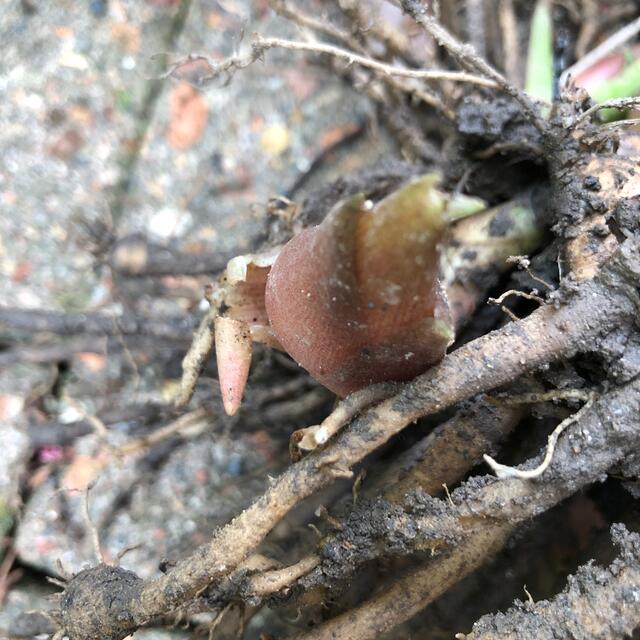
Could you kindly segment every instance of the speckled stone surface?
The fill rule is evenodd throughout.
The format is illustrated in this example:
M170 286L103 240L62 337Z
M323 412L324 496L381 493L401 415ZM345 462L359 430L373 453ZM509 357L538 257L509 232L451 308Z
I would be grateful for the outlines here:
M298 30L266 8L266 3L219 3L212 0L191 3L182 26L181 2L148 0L80 4L65 0L26 13L18 0L5 3L0 20L0 39L3 43L0 82L0 303L18 306L79 309L109 303L109 274L95 265L79 221L102 219L117 237L136 229L161 240L204 241L211 250L248 247L258 226L257 219L268 197L290 192L319 156L372 120L373 107L315 59L291 52L269 52L263 61L241 71L227 84L219 79L197 87L203 67L187 68L174 79L158 80L160 64L192 52L203 52L215 60L248 48L251 32L300 37ZM371 132L365 152L341 165L340 154L327 158L334 175L352 166L373 161ZM321 2L310 0L311 9L318 12ZM120 186L130 185L123 199ZM136 139L143 140L138 157Z
M92 477L95 483L89 496L91 518L98 531L102 550L107 560L114 561L123 549L135 547L122 558L122 566L145 578L157 575L160 561L164 558L177 558L206 541L215 527L224 524L266 487L266 478L262 472L268 467L264 449L256 447L250 436L232 440L212 431L174 450L157 468L150 469L148 461L130 457L122 462L107 459L93 434L76 442L74 460L34 491L25 509L16 535L15 546L22 562L53 575L59 574L58 559L66 571L76 572L94 563L92 545L84 517L83 494L77 491L60 491L59 486L68 487ZM117 445L118 438L113 437L112 444Z
M2 445L2 461L0 465L0 540L4 541L4 536L8 535L14 523L14 516L21 506L20 493L21 483L24 478L27 462L30 455L30 445L25 427L25 423L22 414L18 413L13 419L7 419L0 421L0 441ZM4 542L0 542L0 556L4 555ZM16 402L14 406L17 411L20 405Z
M216 60L248 49L252 32L301 39L307 35L269 11L266 1L204 0L61 0L51 3L5 0L0 19L0 305L40 309L121 312L196 313L202 282L166 279L134 284L133 293L94 254L85 226L99 223L116 239L137 232L181 251L245 251L254 244L269 197L282 194L301 200L309 188L374 162L393 146L377 126L374 106L313 57L275 50L227 82L218 80L198 85L203 66L192 65L168 79L159 78L164 63L196 51ZM127 546L143 543L124 557L122 564L146 577L157 573L160 558L187 553L258 495L266 484L270 455L247 436L218 434L202 434L149 466L136 459L108 463L93 435L77 440L72 447L23 451L22 460L34 453L32 485L15 537L19 561L40 571L55 575L60 559L67 570L77 570L93 560L79 493L59 490L68 480L97 479L91 494L91 516L99 531L104 553L112 559ZM0 370L0 409L21 408L36 388L44 396L27 414L32 423L69 422L80 417L74 403L89 413L131 402L161 402L179 374L180 351L154 344L155 351L121 349L72 354L61 382L64 392L49 389L57 378L56 363L14 364ZM305 0L310 11L318 15L326 7L321 0ZM6 460L1 460L0 478L14 473ZM140 631L135 637L156 638L151 631Z
M9 0L4 3L0 17L0 40L3 44L0 71L0 303L26 307L83 308L91 304L102 274L93 270L93 257L79 241L78 222L82 216L99 217L108 216L111 193L122 177L121 172L132 141L146 123L151 53L171 45L171 31L177 8L149 2L128 1L110 2L104 16L95 10L95 3L81 3L65 0L44 5L36 2L32 13L24 9L25 3Z
M296 53L272 51L267 53L264 60L238 72L231 79L223 78L207 81L199 88L193 88L187 81L199 82L209 70L203 62L177 74L183 77L166 85L158 100L156 114L145 141L126 202L127 213L122 220L123 229L140 230L162 237L176 235L207 241L212 250L247 250L259 227L258 220L269 197L290 193L292 188L327 148L371 120L373 113L370 104L327 69ZM193 5L177 46L179 53L201 52L216 60L249 50L251 32L301 37L294 27L262 8L260 3L245 3L252 9L236 14L225 11L216 1L204 0ZM176 96L193 104L192 111L200 113L206 122L198 139L189 145L176 131ZM244 38L238 42L239 27L245 20Z

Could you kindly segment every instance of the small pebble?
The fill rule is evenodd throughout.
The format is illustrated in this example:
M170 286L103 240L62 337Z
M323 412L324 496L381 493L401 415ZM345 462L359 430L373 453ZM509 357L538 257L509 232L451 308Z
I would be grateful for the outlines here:
M584 188L594 191L598 191L602 188L599 180L597 176L589 175L585 177L583 184Z
M89 4L89 8L90 12L94 17L98 18L102 18L106 16L108 9L108 5L107 0L92 0Z

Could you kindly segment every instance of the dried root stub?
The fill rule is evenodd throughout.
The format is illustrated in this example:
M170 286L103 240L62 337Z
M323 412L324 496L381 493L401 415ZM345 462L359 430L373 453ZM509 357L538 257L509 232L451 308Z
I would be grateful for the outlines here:
M135 603L139 598L143 580L134 573L125 569L104 564L100 564L77 574L70 580L63 593L61 605L61 620L62 632L72 640L121 640L130 634L139 626L140 622L135 620L132 613L135 609Z
M223 400L228 413L234 413L239 407L251 360L251 339L283 349L325 386L342 397L376 382L409 380L442 359L454 336L454 326L445 290L441 282L440 248L447 226L453 221L484 209L486 204L474 197L448 194L438 188L440 175L428 174L410 182L375 205L359 194L337 204L321 224L299 233L283 247L266 254L238 257L230 262L219 289L224 311L216 323L216 349Z

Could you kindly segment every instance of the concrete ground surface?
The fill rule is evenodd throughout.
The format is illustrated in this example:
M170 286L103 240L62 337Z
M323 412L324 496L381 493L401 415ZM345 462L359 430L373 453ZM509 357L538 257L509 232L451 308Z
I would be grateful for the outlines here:
M308 188L371 162L388 151L390 142L375 125L375 108L317 61L290 52L274 52L226 82L198 83L204 67L193 65L170 78L161 77L168 62L194 51L218 60L247 48L252 32L300 38L299 30L271 12L265 0L57 0L40 4L31 0L5 0L0 15L0 306L63 311L198 313L193 297L205 280L163 280L160 290L187 288L188 295L157 296L158 284L141 285L133 299L122 297L89 229L100 229L112 242L134 233L181 252L244 252L255 242L267 199L283 193L300 200ZM57 420L64 425L78 419L78 405L45 393L35 405L32 397L56 376L55 362L13 362L0 370L0 437L7 452L0 462L0 530L13 536L17 559L28 572L8 593L0 620L0 637L19 612L43 606L44 574L56 575L59 559L67 569L77 570L91 559L90 543L82 531L79 496L58 491L70 476L79 482L99 476L90 511L101 533L104 550L111 556L131 544L143 543L122 562L145 576L153 575L162 556L201 543L213 526L227 520L263 489L272 453L268 435L206 434L173 451L152 474L135 462L105 467L95 434L82 437L72 446L34 450L25 435L28 424ZM179 360L162 367L140 361L130 368L125 358L92 352L73 354L67 378L67 395L91 414L135 396L160 400L179 375ZM183 638L181 631L138 631L136 639ZM327 3L309 0L309 10L320 15ZM112 445L124 436L114 433Z

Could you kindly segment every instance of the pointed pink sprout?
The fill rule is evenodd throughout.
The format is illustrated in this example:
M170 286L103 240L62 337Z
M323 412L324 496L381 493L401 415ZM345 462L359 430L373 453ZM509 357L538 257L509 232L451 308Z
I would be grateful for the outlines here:
M215 340L219 380L225 411L230 415L235 414L240 406L250 367L252 354L252 341L266 344L277 349L282 349L271 329L264 302L267 277L272 264L280 251L280 247L275 247L263 253L237 256L230 260L218 284L217 297L224 308L224 315L217 317L215 324Z
M222 399L225 410L228 415L234 415L239 409L250 368L252 355L252 339L246 323L227 317L217 317L215 321L215 335L216 355Z

